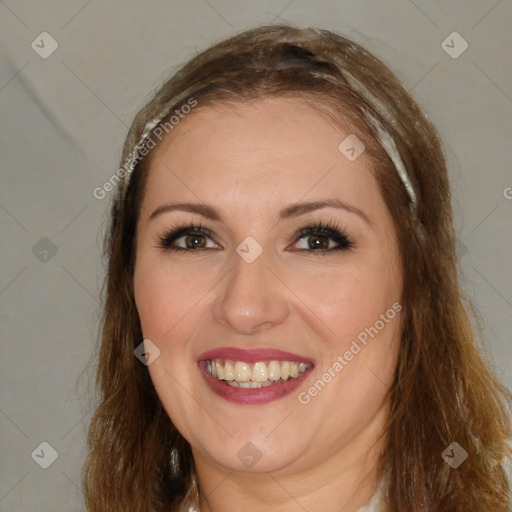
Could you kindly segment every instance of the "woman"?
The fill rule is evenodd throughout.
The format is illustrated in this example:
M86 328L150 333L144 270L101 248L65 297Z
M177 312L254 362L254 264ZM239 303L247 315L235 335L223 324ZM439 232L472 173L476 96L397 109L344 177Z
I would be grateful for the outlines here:
M89 511L257 510L388 511L507 511L509 504L507 474L510 394L492 374L480 354L459 290L447 170L435 129L394 75L375 57L356 44L325 30L272 26L248 31L202 52L170 79L137 115L127 137L106 247L109 258L102 339L97 377L102 400L88 430L91 452L84 468L83 483Z

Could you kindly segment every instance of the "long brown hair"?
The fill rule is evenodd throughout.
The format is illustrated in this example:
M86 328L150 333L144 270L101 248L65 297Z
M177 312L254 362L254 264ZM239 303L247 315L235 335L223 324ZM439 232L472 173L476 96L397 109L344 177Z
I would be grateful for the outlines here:
M162 87L135 118L126 140L121 162L128 161L146 125L164 110L172 113L193 97L200 108L220 102L242 102L270 96L300 97L314 105L317 110L358 136L366 146L366 155L394 221L402 265L404 324L395 380L390 390L391 408L386 434L386 449L380 465L386 477L386 503L391 511L409 512L506 511L509 502L507 477L501 463L504 456L510 455L507 442L512 430L506 411L512 396L492 373L479 348L481 331L471 323L470 308L460 289L447 170L438 133L409 93L381 61L353 42L326 30L270 26L250 30L216 45L192 59ZM101 401L90 423L88 439L90 451L83 469L83 487L89 512L114 511L166 512L177 509L191 487L195 472L190 446L172 424L155 392L146 367L134 356L134 349L143 341L133 293L133 277L138 217L152 151L137 161L130 179L119 183L111 210L110 227L104 242L109 266L105 281L102 332L96 379ZM410 199L389 156L378 142L373 129L361 113L370 111L392 137L414 185L418 200L416 216L412 213ZM455 441L468 452L468 460L454 470L440 456ZM369 95L361 94L347 76L364 85Z

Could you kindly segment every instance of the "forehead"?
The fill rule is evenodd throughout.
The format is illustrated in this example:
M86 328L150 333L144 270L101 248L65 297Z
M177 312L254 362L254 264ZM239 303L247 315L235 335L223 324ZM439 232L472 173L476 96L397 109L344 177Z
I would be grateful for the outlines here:
M324 199L327 194L361 204L378 201L376 184L364 152L353 161L339 147L349 137L353 137L349 130L336 125L307 102L298 98L266 98L251 102L198 107L180 122L153 153L146 188L147 202L151 203L184 197L193 201L217 198L218 204L230 197L230 206L249 211L251 206L272 207L306 198L310 200Z

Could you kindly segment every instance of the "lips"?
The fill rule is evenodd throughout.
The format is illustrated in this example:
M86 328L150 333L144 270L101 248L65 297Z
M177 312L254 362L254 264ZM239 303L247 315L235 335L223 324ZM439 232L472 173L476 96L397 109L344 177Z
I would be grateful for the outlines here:
M211 390L228 401L240 404L260 404L267 403L292 393L308 375L314 366L313 361L297 354L278 350L264 349L256 349L250 350L227 347L212 350L201 354L198 359L198 365L202 374Z
M212 359L228 359L240 361L244 361L248 363L255 363L260 361L273 360L286 360L301 363L312 363L311 360L299 355L279 350L267 349L241 349L233 347L222 348L214 349L204 353L198 357L198 361Z

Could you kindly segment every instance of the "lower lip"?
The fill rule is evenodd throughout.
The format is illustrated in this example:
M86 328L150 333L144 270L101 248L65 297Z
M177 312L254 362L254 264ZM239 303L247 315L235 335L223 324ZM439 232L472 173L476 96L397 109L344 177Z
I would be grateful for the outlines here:
M215 378L206 371L206 363L202 360L199 364L200 370L208 385L213 392L227 401L243 405L251 405L266 404L288 395L295 391L308 376L313 367L313 365L301 375L288 381L259 388L243 388L231 386L224 381Z

